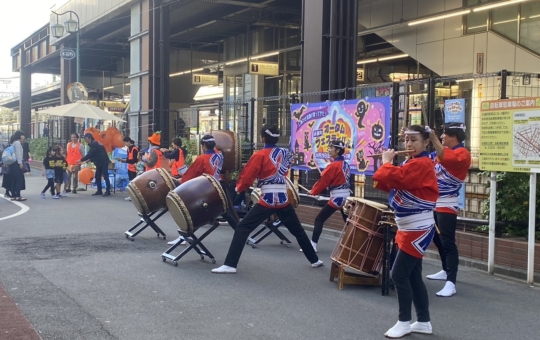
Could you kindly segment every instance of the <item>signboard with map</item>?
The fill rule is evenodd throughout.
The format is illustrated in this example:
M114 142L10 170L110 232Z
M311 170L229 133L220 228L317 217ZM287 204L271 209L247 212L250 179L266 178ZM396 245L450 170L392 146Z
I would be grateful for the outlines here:
M490 171L529 172L531 167L540 168L540 98L519 98L489 101L482 102L481 106L480 169Z
M381 153L384 148L388 147L390 131L391 102L390 97L378 97L319 103L295 104L291 105L291 115L292 119L291 132L291 148L294 158L292 169L300 170L324 169L331 161L327 151L329 142L333 140L342 140L347 146L347 150L344 156L350 165L352 173L371 175L380 167L380 156L373 156Z

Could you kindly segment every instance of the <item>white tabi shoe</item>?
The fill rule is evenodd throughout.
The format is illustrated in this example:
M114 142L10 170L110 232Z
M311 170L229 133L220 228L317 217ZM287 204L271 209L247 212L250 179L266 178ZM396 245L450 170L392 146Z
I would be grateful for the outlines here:
M432 280L441 280L445 281L447 280L447 276L446 271L442 270L441 271L435 274L425 276L429 279Z
M430 322L417 322L419 321L415 322L411 325L411 331L412 333L431 334L433 333L432 327Z
M310 241L313 248L315 252L316 254L317 252L317 243L315 243L312 241ZM302 252L303 252L302 248L301 247L299 251Z
M177 242L181 240L184 240L179 244L182 245L186 245L187 242L185 240L182 236L179 236L178 238L174 240L167 243L169 245L173 245Z
M311 267L316 268L323 266L323 261L319 260L316 262L311 264Z
M456 294L456 291L455 284L449 281L447 281L444 287L441 291L437 292L436 295L440 297L450 297Z
M411 333L411 326L410 321L406 322L404 322L398 321L397 323L384 334L387 338L400 338Z
M222 267L216 268L211 270L212 273L225 274L234 274L238 271L237 270L236 268L224 265L220 266Z

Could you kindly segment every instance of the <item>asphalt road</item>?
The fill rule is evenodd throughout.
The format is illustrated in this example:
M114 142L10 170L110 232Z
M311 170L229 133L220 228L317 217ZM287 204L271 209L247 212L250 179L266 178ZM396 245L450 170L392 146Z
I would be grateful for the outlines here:
M336 239L324 235L319 244L319 255L326 265L322 268L312 269L294 241L291 249L279 244L279 239L272 235L255 249L245 247L236 275L214 275L209 270L223 263L233 232L228 226L221 226L203 242L215 256L218 262L215 266L192 252L179 261L178 267L161 261L161 253L167 249L166 241L159 239L153 231L146 230L132 242L125 238L124 232L137 222L136 211L132 203L124 201L127 193L120 193L108 198L89 196L93 191L80 193L61 200L39 198L40 189L45 186L45 180L35 172L26 178L28 191L22 192L29 200L24 203L30 210L20 216L1 220L21 209L6 200L0 199L0 282L44 339L215 339L219 340L262 339L384 339L383 334L397 321L397 299L394 290L386 297L381 296L379 287L347 286L341 292L337 287L337 282L329 282L330 258ZM426 281L430 297L430 307L435 339L540 339L538 330L540 290L522 282L491 275L469 268L460 268L457 295L451 298L439 298L434 295L443 286L441 282ZM177 236L174 222L168 213L157 222L171 240ZM424 275L438 271L440 266L436 261L424 260ZM423 339L426 335L411 335L407 339Z

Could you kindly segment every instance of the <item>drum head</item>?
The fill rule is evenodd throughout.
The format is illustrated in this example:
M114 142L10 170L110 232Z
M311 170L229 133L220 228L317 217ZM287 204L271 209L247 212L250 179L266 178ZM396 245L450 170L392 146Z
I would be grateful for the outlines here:
M149 214L150 212L148 207L141 193L138 188L137 188L133 182L130 182L127 187L126 189L130 198L131 198L131 201L134 205L137 211L142 214Z
M346 199L348 200L346 201L350 201L350 203L355 202L359 202L380 210L384 210L384 211L388 210L388 206L383 204L365 199L356 197L350 197Z
M289 177L285 177L285 181L286 181L288 195L290 195L293 197L288 197L290 202L294 206L292 207L297 208L300 202L300 197L298 192L294 186L294 184L290 179Z

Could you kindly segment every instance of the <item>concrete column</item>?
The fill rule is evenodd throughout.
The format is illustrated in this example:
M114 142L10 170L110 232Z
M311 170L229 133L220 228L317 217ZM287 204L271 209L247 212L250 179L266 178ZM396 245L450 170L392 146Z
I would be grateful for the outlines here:
M313 1L303 0L302 49L302 92L315 92L355 86L356 62L356 46L355 42L357 38L357 0L331 0ZM324 96L320 100L332 99L336 98Z
M19 106L20 114L20 130L24 131L29 138L31 131L31 114L32 116L31 107L32 102L31 93L31 80L32 72L30 67L26 66L22 66L20 70L20 102ZM23 61L22 65L26 64Z

